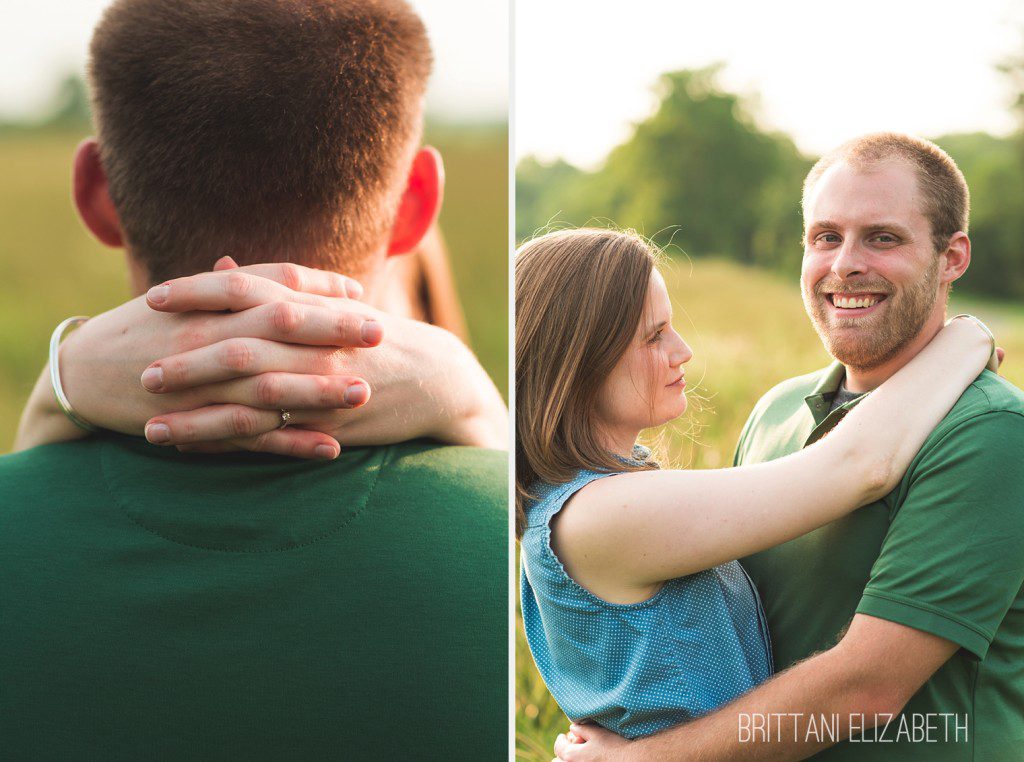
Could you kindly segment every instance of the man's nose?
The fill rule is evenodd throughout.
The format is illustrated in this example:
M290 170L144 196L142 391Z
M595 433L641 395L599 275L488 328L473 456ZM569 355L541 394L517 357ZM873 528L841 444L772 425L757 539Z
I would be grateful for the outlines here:
M858 241L847 239L838 249L832 263L831 270L839 279L846 279L852 275L863 274L867 268L864 252Z

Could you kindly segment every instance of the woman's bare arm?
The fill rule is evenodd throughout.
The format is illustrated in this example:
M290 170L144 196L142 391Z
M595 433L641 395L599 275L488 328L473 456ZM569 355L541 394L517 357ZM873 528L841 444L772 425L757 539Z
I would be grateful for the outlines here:
M557 549L570 574L600 595L602 590L639 599L658 582L702 570L785 542L832 521L892 491L929 434L985 366L991 351L991 339L973 321L956 320L943 329L924 350L856 407L830 435L799 452L771 462L729 469L683 471L679 470L637 472L608 477L585 487L561 513L555 526Z

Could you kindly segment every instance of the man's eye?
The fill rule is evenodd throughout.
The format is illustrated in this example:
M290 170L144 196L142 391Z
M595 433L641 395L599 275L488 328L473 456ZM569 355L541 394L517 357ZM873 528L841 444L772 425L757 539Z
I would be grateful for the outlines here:
M824 244L836 244L841 242L841 239L839 235L834 233L822 233L815 237L814 242Z
M874 235L871 240L883 244L895 244L899 242L899 240L895 235L884 233Z

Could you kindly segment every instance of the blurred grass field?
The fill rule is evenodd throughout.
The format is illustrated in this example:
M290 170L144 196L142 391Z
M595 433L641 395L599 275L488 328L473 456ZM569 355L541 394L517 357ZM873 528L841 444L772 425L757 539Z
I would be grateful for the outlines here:
M662 462L675 467L713 468L730 465L734 447L745 420L758 398L775 384L787 378L822 368L830 361L804 313L797 283L780 275L723 261L700 259L690 262L673 259L662 267L673 301L676 327L695 352L687 371L689 410L683 419L658 431L649 439L661 442ZM517 759L532 762L551 760L553 739L568 725L535 669L517 613L516 650L516 707ZM969 312L980 317L991 327L1008 354L1000 373L1019 386L1024 386L1024 305L953 297L949 313Z
M85 131L15 131L0 135L0 324L0 453L9 451L13 443L20 411L46 359L47 342L54 326L68 315L100 313L130 298L123 254L95 243L78 220L70 201L70 173L72 152ZM508 253L507 132L503 126L464 127L447 125L428 128L428 140L444 154L447 182L441 226L450 249L452 266L469 328L472 346L504 395L508 392Z

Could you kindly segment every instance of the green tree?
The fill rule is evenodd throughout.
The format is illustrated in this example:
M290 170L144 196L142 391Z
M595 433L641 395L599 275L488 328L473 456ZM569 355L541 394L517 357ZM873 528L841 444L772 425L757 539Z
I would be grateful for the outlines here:
M1024 256L1021 252L1024 245L1024 163L1021 156L1019 135L1001 139L985 133L947 135L934 140L952 156L964 174L971 192L970 236L972 243L972 262L967 272L956 286L961 290L998 296L1024 297Z
M545 166L531 159L523 160L517 174L517 233L522 237L556 216L577 226L593 219L607 219L618 225L635 228L661 244L671 242L693 255L716 254L744 262L775 266L799 257L799 187L807 164L788 137L759 129L748 106L739 96L723 91L717 83L719 65L705 69L667 73L658 79L659 106L653 115L637 124L630 139L613 149L600 169L586 174L562 162Z

